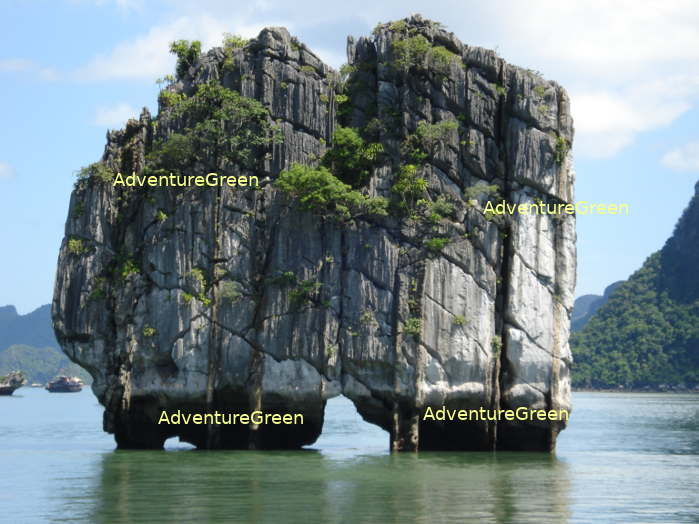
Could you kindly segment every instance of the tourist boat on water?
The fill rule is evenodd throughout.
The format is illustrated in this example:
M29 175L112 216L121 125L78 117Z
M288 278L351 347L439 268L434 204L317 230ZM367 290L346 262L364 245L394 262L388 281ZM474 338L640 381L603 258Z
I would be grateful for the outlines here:
M13 394L14 391L22 386L27 381L23 373L19 371L11 371L8 375L4 376L0 376L0 395L8 396Z
M77 377L58 376L58 377L51 381L46 385L46 389L50 392L57 392L61 393L72 392L80 392L85 384Z

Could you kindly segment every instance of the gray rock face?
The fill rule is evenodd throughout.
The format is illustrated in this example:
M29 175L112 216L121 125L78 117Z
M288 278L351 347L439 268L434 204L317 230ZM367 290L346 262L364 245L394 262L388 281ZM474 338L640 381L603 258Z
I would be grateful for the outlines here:
M568 332L575 280L575 224L573 215L487 215L484 196L464 197L464 191L476 185L497 185L500 196L511 203L571 203L574 179L569 148L574 134L565 90L535 74L507 64L493 52L464 45L437 25L415 16L402 25L380 25L371 38L348 39L348 63L353 66L345 120L359 128L378 118L378 138L386 153L363 191L389 198L400 157L401 141L422 122L454 121L457 125L433 148L421 173L428 183L427 200L446 195L455 206L451 217L430 225L394 217L369 217L344 224L303 211L270 183L257 190L226 188L168 188L124 190L92 178L76 183L59 260L53 307L54 329L65 352L94 376L93 390L106 408L104 426L121 447L158 448L172 435L204 448L293 448L314 442L321 432L325 400L341 393L352 399L363 418L389 431L392 449L552 449L564 422L440 422L421 419L426 407L570 409ZM336 97L339 76L281 28L269 28L233 55L234 67L225 67L221 48L202 55L172 90L191 93L198 82L215 81L263 103L279 126L284 140L270 148L256 174L272 179L294 162L314 165L330 145L338 120ZM103 162L121 173L140 172L154 140L177 130L177 124L163 107L155 120L145 111L122 131L109 132ZM303 413L304 425L157 425L160 412L194 411ZM428 67L401 74L394 69L394 41L407 35L422 35L434 46L442 46L457 56L437 72ZM431 236L451 239L438 253L425 249L423 241ZM86 250L70 249L70 239L81 239ZM126 259L138 269L120 271ZM300 295L299 281L313 284Z

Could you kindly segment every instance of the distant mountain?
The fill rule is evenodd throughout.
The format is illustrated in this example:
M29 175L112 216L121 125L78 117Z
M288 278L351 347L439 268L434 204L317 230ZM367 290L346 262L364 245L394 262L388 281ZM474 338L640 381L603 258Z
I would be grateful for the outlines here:
M607 388L620 386L638 388L699 387L699 183L696 184L694 196L676 226L672 236L661 250L651 255L639 270L616 288L582 328L571 336L571 345L575 361L572 384L577 387Z
M70 361L60 348L54 334L50 314L50 305L45 305L26 315L19 315L13 305L0 307L0 376L14 370L20 370L24 372L29 382L45 383L59 374L76 375L90 382L90 376L81 368Z
M39 348L23 345L14 345L0 352L0 375L4 375L13 370L20 370L24 372L29 383L45 383L58 375L78 376L87 382L91 382L91 378L87 372L77 365L71 362L61 350L50 347Z
M579 297L575 300L571 320L571 331L574 332L581 330L587 323L592 316L600 307L606 303L613 292L623 281L618 281L605 288L603 296L590 294Z
M16 344L22 344L35 347L51 347L60 348L53 331L50 310L50 305L46 304L25 315L19 315L13 305L0 307L0 351Z

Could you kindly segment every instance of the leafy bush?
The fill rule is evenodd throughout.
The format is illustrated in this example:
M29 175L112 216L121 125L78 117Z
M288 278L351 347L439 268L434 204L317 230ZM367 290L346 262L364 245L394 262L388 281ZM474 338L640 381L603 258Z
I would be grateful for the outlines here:
M180 79L184 78L188 70L197 60L201 52L201 42L196 40L191 42L186 40L178 40L170 43L170 52L177 56L176 73L177 78Z
M430 49L428 53L428 61L431 68L440 75L447 75L451 68L452 64L457 64L462 65L460 57L442 46L435 46Z
M400 71L406 72L413 68L418 69L431 69L439 75L444 76L448 74L452 64L457 64L464 66L459 56L442 46L434 46L422 35L417 35L411 37L394 40L392 47L394 59L393 64L396 69Z
M82 180L93 177L100 181L107 183L111 183L115 175L103 162L95 162L80 169L77 174L77 178Z
M436 237L427 239L423 242L426 248L430 251L435 252L439 252L449 243L450 239L446 237Z
M282 172L276 182L276 186L287 194L297 199L302 209L323 214L335 215L343 219L348 219L354 216L370 214L377 215L385 215L387 206L385 199L378 197L368 197L355 190L337 178L326 167L313 168L295 163L290 169Z
M91 300L101 300L107 296L107 291L108 281L106 277L102 276L95 278L92 283L92 289L88 297Z
M542 85L539 85L533 88L534 91L538 96L543 98L545 96L546 90L546 86Z
M136 275L140 273L140 270L132 258L128 258L122 264L119 272L122 279L127 279L131 275Z
M437 147L447 141L450 137L452 133L458 129L458 122L450 120L447 120L432 124L422 121L418 125L416 131L405 138L401 145L401 155L410 162L417 164L421 164L426 161L429 156L434 155Z
M143 331L143 336L147 337L151 337L155 336L157 332L156 328L147 325L143 327L142 333Z
M151 170L155 166L160 169L167 175L171 172L176 173L188 167L195 161L197 151L195 147L195 142L190 135L176 133L172 133L166 140L157 144L155 150L148 155L149 167Z
M378 324L372 311L368 310L366 310L360 315L359 319L360 323L369 326L377 325Z
M382 134L386 132L386 127L384 123L381 119L377 118L373 118L368 121L363 130L363 135L371 139L378 140Z
M398 32L404 32L407 28L408 26L406 21L404 20L400 20L390 23L389 28L391 31Z
M555 142L555 160L558 165L562 165L565 159L569 149L569 145L566 139L562 136L558 135Z
M272 284L282 286L286 285L290 285L296 283L297 279L296 275L291 271L285 271L281 273L269 278L269 282Z
M309 279L298 282L297 285L289 292L289 296L291 303L298 306L306 304L312 301L312 297L322 286L322 284L312 279Z
M161 77L160 77L156 80L156 84L159 86L165 85L169 85L173 84L176 80L174 76L170 74L168 74Z
M437 200L431 203L430 208L430 212L438 215L442 217L447 217L451 216L454 212L454 206L444 195L440 195Z
M229 33L224 33L223 44L224 44L224 48L237 49L245 47L250 40L237 35Z
M322 161L323 165L331 170L336 177L356 188L364 184L371 175L372 170L379 156L383 151L383 146L378 143L366 143L355 129L348 127L339 127L334 131L332 146L325 154Z
M339 71L341 80L342 82L346 82L346 81L350 75L357 71L357 67L346 63L341 66Z
M420 68L424 66L427 55L431 48L430 42L422 35L418 35L412 37L395 40L392 45L392 49L394 57L393 65L400 71L408 72L412 67Z
M72 254L78 256L82 255L86 253L88 249L83 240L78 238L72 238L68 240L68 251Z
M499 356L502 350L503 345L501 336L494 336L491 342L491 346L493 355L497 357L498 356Z
M183 122L183 129L178 133L174 133L165 140L157 142L154 149L148 156L148 168L152 171L176 172L192 165L195 161L209 162L213 159L211 169L218 169L222 162L236 163L243 168L254 168L259 159L258 148L279 139L270 123L268 110L259 102L215 83L207 83L199 86L195 95L182 100L174 107L170 116Z
M209 306L211 301L206 295L207 291L207 281L204 274L203 270L199 268L194 268L187 274L195 283L194 287L196 292L195 297L206 306Z
M231 281L226 281L221 283L220 290L220 296L223 301L231 303L239 299L242 295L239 289L239 283Z
M453 132L458 129L458 122L451 120L445 120L433 124L429 124L422 120L418 125L416 133L424 150L429 153L433 153L437 146L447 141Z
M465 317L460 315L454 315L453 320L453 324L457 326L461 326L465 325L466 321Z
M165 89L160 92L158 97L158 101L160 108L166 108L173 107L183 101L187 97L183 94Z
M401 201L402 207L412 207L416 199L422 195L427 190L427 184L426 180L418 175L417 166L411 164L407 164L400 167L391 190L400 197Z
M496 195L498 191L499 187L497 185L475 184L464 189L464 195L466 199L470 200L479 198L484 195Z
M419 336L421 332L422 327L421 318L412 317L407 319L404 325L404 332L410 335Z

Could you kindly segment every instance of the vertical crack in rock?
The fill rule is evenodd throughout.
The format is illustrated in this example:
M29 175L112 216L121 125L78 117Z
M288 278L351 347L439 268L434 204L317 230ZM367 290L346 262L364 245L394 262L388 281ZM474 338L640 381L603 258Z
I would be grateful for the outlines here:
M218 315L219 305L215 275L216 262L219 258L219 249L221 234L221 213L222 201L221 188L217 186L211 226L213 230L212 235L213 241L211 245L212 251L209 258L211 262L207 276L207 281L212 283L211 290L211 323L209 332L208 357L208 367L206 391L206 411L211 414L215 412L217 405L216 392L218 384L218 377L220 370L222 345L221 332ZM207 449L214 449L220 446L219 425L212 423L207 423ZM206 292L205 288L202 292Z
M491 350L499 349L499 353L495 354L493 392L494 390L492 405L494 409L502 409L503 384L506 371L508 346L505 330L505 312L508 307L512 257L514 256L512 242L512 229L509 218L505 217L501 235L503 239L500 254L501 258L499 264L499 281L495 303L496 311L499 307L499 314L496 323L496 343L495 348L491 343ZM512 201L512 181L510 175L512 168L507 150L511 147L507 140L507 127L506 98L504 94L499 94L498 99L496 138L499 145L498 151L501 155L499 164L503 170L503 198L507 201ZM489 429L490 445L491 449L498 449L498 421L494 421ZM507 85L504 62L500 62L498 73L498 85Z

